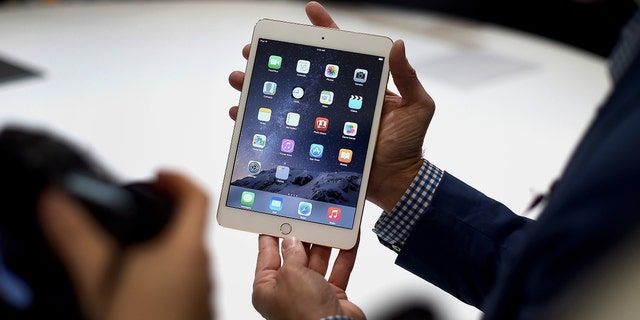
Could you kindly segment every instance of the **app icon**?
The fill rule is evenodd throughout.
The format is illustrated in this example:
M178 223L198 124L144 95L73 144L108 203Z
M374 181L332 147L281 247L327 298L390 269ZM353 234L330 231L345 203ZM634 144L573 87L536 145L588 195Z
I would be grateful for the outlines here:
M349 149L340 149L338 157L339 162L344 163L350 163L352 159L353 153L353 151Z
M258 120L266 122L270 121L271 115L271 109L265 108L259 108L258 116Z
M312 211L312 204L308 202L300 202L298 206L298 214L304 216L310 216L310 215Z
M363 98L362 96L352 95L351 96L349 100L348 105L349 108L358 110L362 108Z
M290 170L290 168L286 166L283 166L279 165L278 167L277 165L275 177L278 179L283 180L287 180L289 176Z
M339 221L341 217L341 209L337 207L329 207L327 213L327 219L330 221Z
M322 158L323 154L324 146L320 144L312 144L310 147L309 155L314 158Z
M248 171L249 173L254 175L259 173L261 170L261 163L258 161L249 161L248 166Z
M272 55L269 57L268 64L268 68L273 69L280 69L282 61L282 57L276 55Z
M242 205L251 206L254 204L255 198L255 193L247 191L243 191L242 195L241 196L241 203Z
M275 95L277 87L277 83L273 82L266 81L263 86L263 94L268 95Z
M339 70L339 65L327 64L325 68L325 76L329 78L337 78Z
M314 128L315 130L320 131L327 131L328 129L329 119L327 118L322 117L318 117L315 119Z
M298 60L296 68L296 72L303 74L307 74L309 72L310 66L310 62L306 60Z
M292 96L296 99L301 99L304 95L304 89L301 87L295 87L292 91Z
M355 136L357 133L358 126L357 123L351 122L345 122L343 130L343 134L347 136Z
M331 105L333 101L334 95L334 94L332 91L324 90L321 92L320 99L320 103L324 104L325 105Z
M253 137L252 146L258 148L264 148L266 143L266 135L256 134Z
M299 125L300 115L301 114L290 112L289 112L286 117L286 125L290 126L295 127Z
M290 139L282 139L281 146L281 151L287 153L292 153L294 150L295 145L295 141Z
M271 210L278 211L282 210L283 206L283 199L279 197L273 197L270 199L269 206L269 207Z
M368 71L364 69L356 69L354 72L353 80L356 82L360 83L364 83L367 81Z

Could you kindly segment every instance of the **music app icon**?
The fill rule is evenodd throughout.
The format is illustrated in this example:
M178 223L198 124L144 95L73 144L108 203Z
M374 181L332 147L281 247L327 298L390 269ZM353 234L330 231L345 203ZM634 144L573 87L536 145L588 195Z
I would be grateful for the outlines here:
M327 219L330 221L338 222L341 218L341 209L337 207L329 207L327 213Z
M281 146L281 151L285 153L293 153L295 145L295 141L290 139L282 139Z

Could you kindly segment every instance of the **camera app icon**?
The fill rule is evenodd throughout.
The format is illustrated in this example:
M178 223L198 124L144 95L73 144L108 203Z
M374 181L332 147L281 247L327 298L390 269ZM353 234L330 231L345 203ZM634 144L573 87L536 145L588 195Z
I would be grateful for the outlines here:
M365 69L356 69L354 72L353 80L358 83L364 83L367 81L368 71Z

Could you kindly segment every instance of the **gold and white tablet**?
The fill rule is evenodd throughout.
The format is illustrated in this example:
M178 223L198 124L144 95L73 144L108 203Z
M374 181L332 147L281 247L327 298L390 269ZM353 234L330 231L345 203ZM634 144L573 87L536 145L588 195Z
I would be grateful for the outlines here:
M266 19L261 19L255 26L235 125L217 215L218 223L222 226L262 234L267 234L281 237L294 236L303 241L343 249L350 249L356 244L365 202L366 192L389 70L388 59L392 41L387 37Z

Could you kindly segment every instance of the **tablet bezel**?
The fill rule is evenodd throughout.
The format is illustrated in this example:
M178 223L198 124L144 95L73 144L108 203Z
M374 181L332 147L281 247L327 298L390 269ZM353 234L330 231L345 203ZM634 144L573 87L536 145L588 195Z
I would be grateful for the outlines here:
M235 122L217 213L217 220L220 226L261 234L266 234L280 237L295 236L302 241L342 249L352 249L357 241L366 200L366 194L385 92L389 76L389 53L393 42L390 38L383 36L328 28L270 19L260 19L254 27L250 51L245 72L245 77L239 103L237 118ZM232 173L237 151L239 138L257 49L257 41L261 38L304 45L384 57L383 67L376 102L372 126L358 199L352 228L350 229L273 215L227 206L227 198L229 193ZM290 226L290 233L285 231Z

